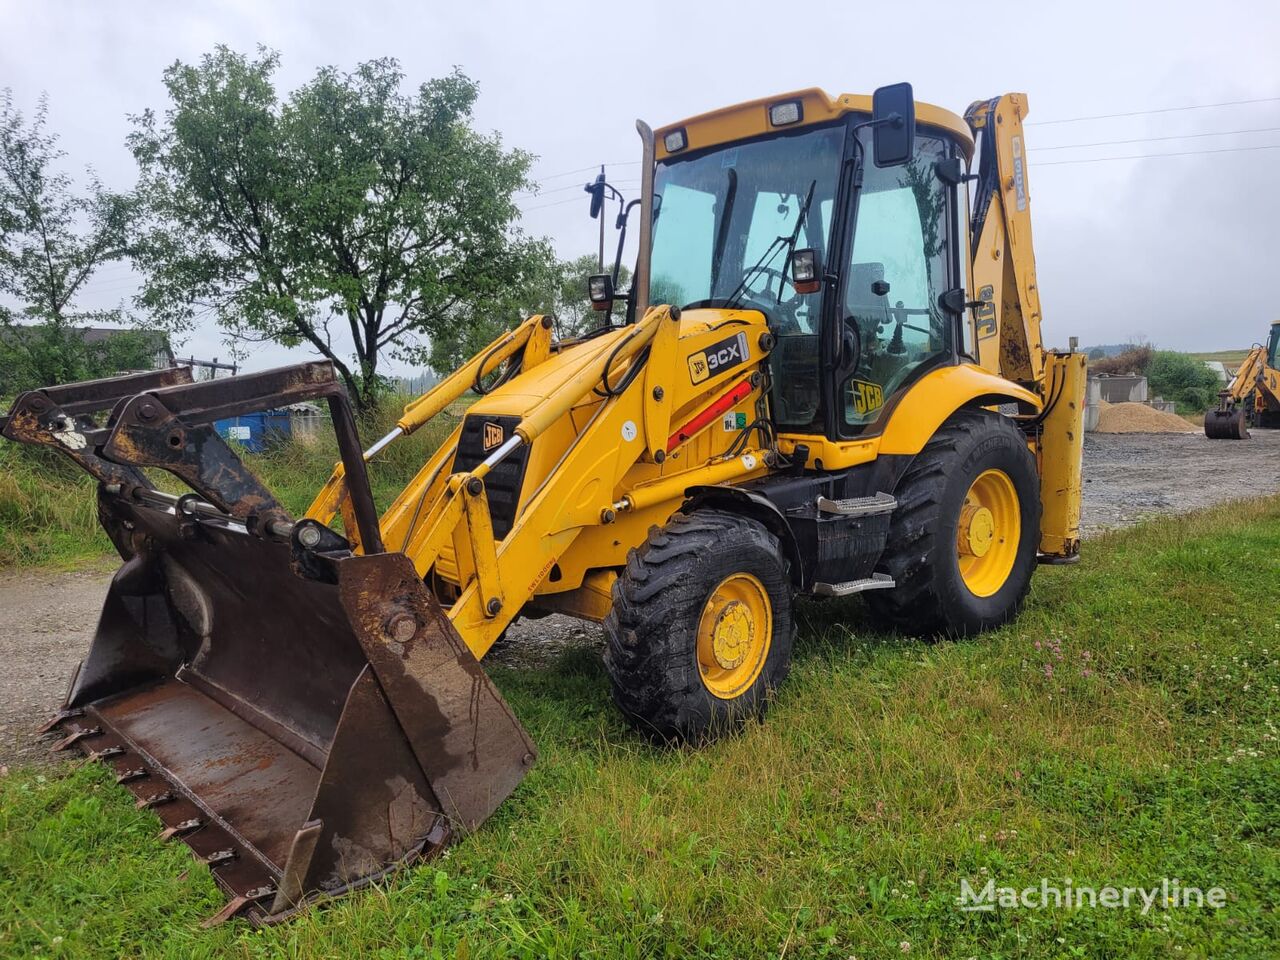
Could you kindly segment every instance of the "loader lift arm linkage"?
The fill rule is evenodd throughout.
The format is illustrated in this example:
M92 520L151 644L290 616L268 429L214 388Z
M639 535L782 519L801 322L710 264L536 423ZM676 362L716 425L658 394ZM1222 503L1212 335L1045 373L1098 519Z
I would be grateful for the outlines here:
M195 385L186 371L163 371L23 393L0 428L7 439L58 449L97 478L99 518L122 558L90 649L50 730L103 764L206 863L231 900L219 916L273 923L315 899L359 887L477 827L515 789L537 756L534 745L478 663L516 617L563 613L604 623L613 700L637 729L656 739L703 742L762 714L789 666L792 598L864 594L874 615L913 633L975 634L1017 615L1036 565L1078 558L1084 356L1044 349L1031 234L1021 94L975 103L964 118L913 100L906 84L865 97L806 90L714 111L655 131L638 122L643 148L639 251L625 324L556 342L551 317L530 316L405 408L393 431L362 451L347 397L329 363L311 363ZM306 399L327 400L341 459L302 517L294 519L212 426L217 419ZM471 393L479 397L380 516L367 471L380 452ZM896 223L939 218L887 255L882 203L898 203ZM972 219L960 224L958 210L976 133L980 155ZM192 492L178 497L154 487L148 469L175 474ZM689 214L718 209L719 223Z

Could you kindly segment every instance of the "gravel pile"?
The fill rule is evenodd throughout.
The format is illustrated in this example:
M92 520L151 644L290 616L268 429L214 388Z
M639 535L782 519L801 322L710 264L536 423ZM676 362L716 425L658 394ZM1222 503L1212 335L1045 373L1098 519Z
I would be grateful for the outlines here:
M1178 415L1159 410L1141 403L1126 402L1115 404L1101 403L1096 432L1113 434L1124 433L1198 433L1199 429Z

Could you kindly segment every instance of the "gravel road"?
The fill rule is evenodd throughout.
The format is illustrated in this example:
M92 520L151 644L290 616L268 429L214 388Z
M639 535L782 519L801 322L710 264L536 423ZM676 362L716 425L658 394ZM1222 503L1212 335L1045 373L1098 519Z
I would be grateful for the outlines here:
M1280 490L1280 431L1256 431L1249 442L1210 441L1200 434L1087 434L1085 448L1084 534L1091 537L1106 529L1131 525L1152 514L1189 511L1219 502ZM87 648L110 577L110 567L72 573L40 571L0 574L0 661L5 665L0 681L0 764L43 761L48 757L46 745L36 740L33 729L60 704L72 669ZM555 615L538 621L522 620L512 627L503 643L491 652L489 659L511 665L537 665L569 647L598 646L602 640L599 626Z

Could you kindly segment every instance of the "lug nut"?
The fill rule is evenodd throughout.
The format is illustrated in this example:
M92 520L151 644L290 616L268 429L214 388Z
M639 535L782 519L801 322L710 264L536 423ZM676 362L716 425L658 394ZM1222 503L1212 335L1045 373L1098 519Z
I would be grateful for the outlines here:
M660 464L664 462L666 458L666 452L661 449L656 449L653 454L653 458L656 463Z
M154 403L147 401L139 405L137 413L140 420L151 420L155 418L158 412Z
M602 524L609 524L614 522L616 518L616 515L614 510L610 508L605 508L601 511L600 518Z
M479 496L483 491L484 486L482 480L476 477L472 477L467 482L467 492L473 496Z
M417 619L410 613L399 613L394 615L386 622L386 633L391 639L399 643L406 643L413 639L418 629Z
M318 546L322 538L322 532L318 527L312 526L303 526L298 533L298 541L304 548L313 549Z
M486 605L486 609L489 616L495 616L502 610L502 604L501 600L495 597L490 599Z
M652 393L654 401L662 401L666 393L661 385L654 387Z

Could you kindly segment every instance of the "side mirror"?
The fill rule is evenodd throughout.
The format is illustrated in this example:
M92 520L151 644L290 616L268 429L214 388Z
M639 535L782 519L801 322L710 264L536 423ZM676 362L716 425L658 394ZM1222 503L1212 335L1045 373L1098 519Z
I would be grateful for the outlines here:
M605 175L602 171L594 181L584 186L584 191L591 195L590 206L590 215L592 219L598 218L603 207L605 196Z
M588 280L588 292L590 301L594 310L599 311L609 310L612 306L614 295L613 281L611 275L607 274L591 275Z
M913 90L910 84L905 82L879 88L873 94L872 123L875 165L882 168L906 164L914 155L915 118Z
M807 294L817 292L820 288L820 264L815 250L811 248L802 248L794 251L791 256L792 285L798 294Z

